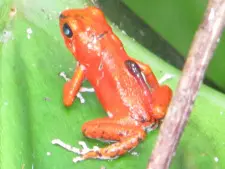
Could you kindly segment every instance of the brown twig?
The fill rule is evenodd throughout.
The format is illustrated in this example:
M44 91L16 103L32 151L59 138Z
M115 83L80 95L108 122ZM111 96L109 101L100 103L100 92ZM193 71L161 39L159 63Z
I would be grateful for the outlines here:
M174 96L168 109L168 113L160 129L160 133L148 164L148 169L167 169L170 165L171 160L176 149L177 145L190 114L195 98L203 79L205 71L212 56L225 24L225 0L209 0L208 6L205 15L203 22L200 26L196 34L190 50L188 56L187 60L184 67L182 76L179 83Z

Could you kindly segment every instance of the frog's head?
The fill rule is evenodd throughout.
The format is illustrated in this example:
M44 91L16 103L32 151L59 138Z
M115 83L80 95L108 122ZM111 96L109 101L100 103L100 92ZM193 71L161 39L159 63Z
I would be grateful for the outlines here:
M61 33L64 38L65 43L70 51L76 56L78 51L81 50L85 49L88 45L90 43L94 44L94 40L97 41L94 38L103 36L101 35L107 32L112 31L105 18L103 12L99 9L95 7L87 7L89 8L81 9L72 9L66 10L61 13L59 17L59 21Z

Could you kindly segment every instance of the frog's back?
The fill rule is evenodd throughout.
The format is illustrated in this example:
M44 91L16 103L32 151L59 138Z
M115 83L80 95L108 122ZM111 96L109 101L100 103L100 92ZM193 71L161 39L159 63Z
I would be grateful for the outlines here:
M145 120L150 118L149 115L151 111L151 95L146 84L146 88L139 84L139 79L129 71L125 63L128 60L130 60L130 58L126 53L123 48L122 44L117 43L114 38L107 37L101 40L101 49L102 47L101 55L99 60L95 62L95 65L89 67L87 74L88 79L95 89L98 98L104 107L106 111L110 113L113 117L117 115L124 116L130 115L131 116L137 116L133 118Z

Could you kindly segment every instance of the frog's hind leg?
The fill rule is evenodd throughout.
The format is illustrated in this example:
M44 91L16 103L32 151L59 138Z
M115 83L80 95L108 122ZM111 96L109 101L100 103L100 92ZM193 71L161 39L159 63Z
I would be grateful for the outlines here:
M148 65L141 62L132 58L131 59L131 60L138 64L139 67L144 74L145 76L146 81L148 84L149 85L152 97L153 110L152 111L150 116L151 116L156 120L162 119L165 115L171 99L172 97L172 90L166 85L160 85L151 69ZM135 71L136 75L138 75L139 71ZM137 70L137 67L136 69L133 70Z
M152 96L153 102L152 100L153 106L153 110L151 116L153 116L156 120L159 119L163 118L166 115L167 109L171 100L172 96L172 91L168 86L164 85L162 86L160 86L156 89L152 91Z
M91 151L87 152L80 157L76 157L73 161L80 161L86 159L92 158L99 159L111 159L115 158L124 154L128 151L136 147L139 143L141 141L144 139L146 134L144 130L140 127L135 126L131 125L125 125L119 124L116 120L112 119L108 119L104 118L105 119L99 119L95 120L85 123L82 127L82 131L84 135L90 138L100 139L112 141L118 141L106 147L97 149L89 150Z

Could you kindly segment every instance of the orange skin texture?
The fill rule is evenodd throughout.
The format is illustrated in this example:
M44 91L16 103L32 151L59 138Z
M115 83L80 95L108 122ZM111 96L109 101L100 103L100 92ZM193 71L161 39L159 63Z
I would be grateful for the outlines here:
M92 151L88 152L81 157L84 159L92 158L105 159L109 159L117 157L136 147L146 136L146 128L156 123L165 116L169 104L172 96L172 90L166 85L160 86L154 74L149 66L128 56L124 49L122 44L118 37L113 33L111 28L108 24L101 10L95 7L89 7L84 9L72 9L63 11L60 16L59 20L61 33L67 47L74 56L78 63L71 81L67 82L64 87L64 95L63 101L66 106L70 106L74 101L84 79L88 80L95 90L97 96L104 109L107 113L108 117L93 120L85 123L82 127L82 131L85 136L91 138L107 140L117 142L97 151ZM135 68L140 68L142 75L141 77L134 73L134 75L124 62L129 61L134 64ZM145 80L142 80L144 75Z

